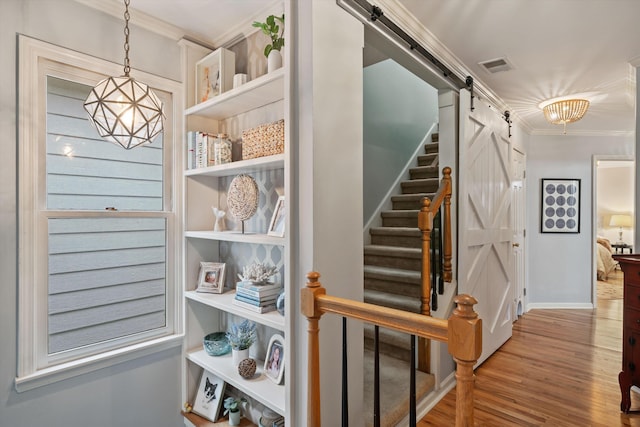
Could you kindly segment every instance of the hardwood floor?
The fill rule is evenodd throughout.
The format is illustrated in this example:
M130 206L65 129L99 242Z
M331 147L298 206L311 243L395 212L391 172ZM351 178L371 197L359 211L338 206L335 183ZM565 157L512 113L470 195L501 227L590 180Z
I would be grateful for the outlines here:
M640 426L640 394L632 392L632 407L637 413L625 414L620 412L620 393L617 374L621 371L622 299L599 299L596 310L531 310L513 324L513 337L476 370L475 409L475 424L479 426ZM453 415L455 411L454 389L417 425L422 426L453 426Z

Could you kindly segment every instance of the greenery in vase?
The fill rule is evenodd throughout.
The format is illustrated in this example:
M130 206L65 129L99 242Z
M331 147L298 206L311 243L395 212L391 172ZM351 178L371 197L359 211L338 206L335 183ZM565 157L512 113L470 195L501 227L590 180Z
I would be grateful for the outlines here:
M223 415L227 415L227 413L232 412L238 412L240 409L240 403L248 402L245 398L241 398L239 399L235 397L229 396L231 397L227 397L223 402L223 405L225 409Z
M255 21L252 25L253 27L260 28L265 35L269 36L271 40L271 44L265 45L264 54L268 58L270 51L275 50L280 51L284 44L284 40L283 36L284 30L284 14L281 16L270 15L265 22L261 22Z
M229 331L227 331L226 335L233 350L244 350L249 348L257 339L256 324L245 319L239 324L232 324Z
M238 277L243 281L259 283L266 283L270 277L277 273L277 267L263 263L252 263L251 265L243 267L242 274L238 274Z

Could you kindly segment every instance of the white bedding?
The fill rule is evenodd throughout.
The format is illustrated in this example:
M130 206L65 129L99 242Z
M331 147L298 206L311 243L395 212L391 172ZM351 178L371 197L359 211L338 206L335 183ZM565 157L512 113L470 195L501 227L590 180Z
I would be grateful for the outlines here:
M598 239L597 244L597 280L607 280L609 274L616 268L617 262L613 259L611 250L609 245L607 243L609 242L602 242L601 239Z

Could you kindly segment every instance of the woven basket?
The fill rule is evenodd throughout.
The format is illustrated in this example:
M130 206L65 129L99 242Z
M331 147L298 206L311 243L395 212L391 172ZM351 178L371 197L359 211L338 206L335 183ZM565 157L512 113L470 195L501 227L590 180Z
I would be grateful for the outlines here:
M268 124L264 124L254 128L248 129L242 132L242 159L251 159L266 156L280 154L284 152L284 119Z

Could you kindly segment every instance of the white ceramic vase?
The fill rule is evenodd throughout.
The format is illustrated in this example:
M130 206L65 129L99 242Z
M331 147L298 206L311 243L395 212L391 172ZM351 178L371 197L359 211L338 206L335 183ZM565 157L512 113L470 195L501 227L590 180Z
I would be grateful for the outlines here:
M234 366L238 366L241 361L247 358L249 358L249 348L241 350L233 349L232 350L232 361L234 365Z
M232 426L236 426L240 425L241 412L239 410L235 412L229 412L229 425Z
M282 67L282 56L280 51L273 49L275 50L271 50L267 58L267 65L268 73L269 73L278 69Z

